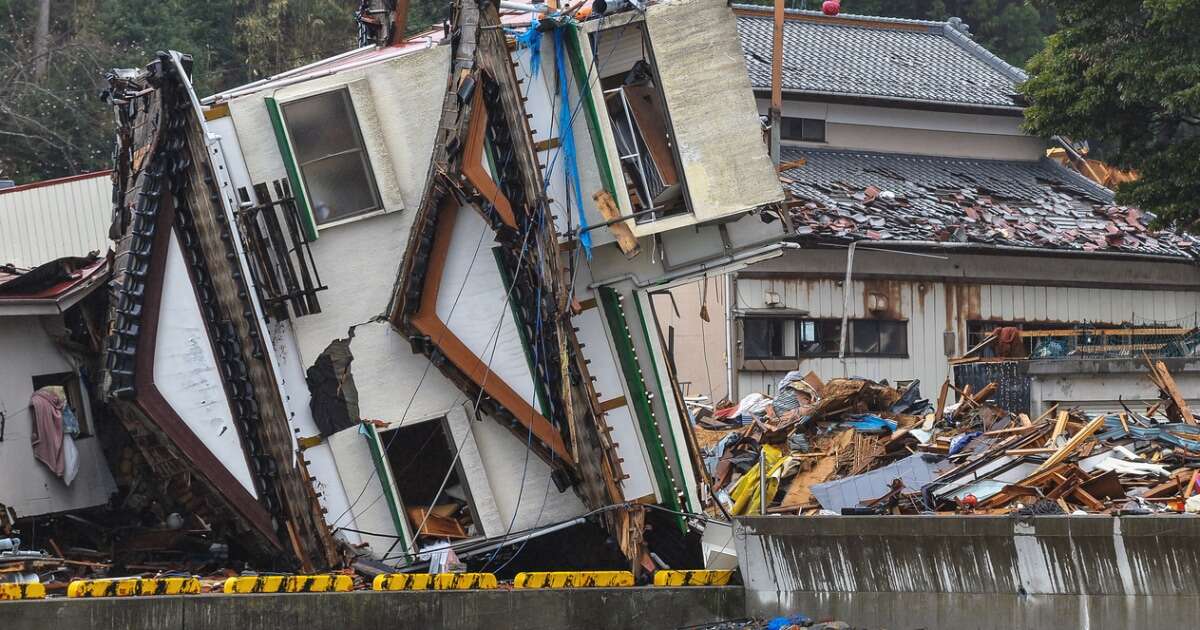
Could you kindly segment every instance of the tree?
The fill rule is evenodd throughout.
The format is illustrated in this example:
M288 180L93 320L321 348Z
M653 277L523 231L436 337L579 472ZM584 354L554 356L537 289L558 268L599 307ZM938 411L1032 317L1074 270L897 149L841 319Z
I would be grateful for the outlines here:
M1200 233L1200 47L1196 36L1200 29L1200 0L1046 0L1057 12L1060 28L1030 63L1031 78L1021 88L1032 104L1026 111L1026 130L1045 137L1060 135L1093 143L1093 155L1118 168L1138 171L1140 178L1117 188L1117 201L1156 213L1156 226Z

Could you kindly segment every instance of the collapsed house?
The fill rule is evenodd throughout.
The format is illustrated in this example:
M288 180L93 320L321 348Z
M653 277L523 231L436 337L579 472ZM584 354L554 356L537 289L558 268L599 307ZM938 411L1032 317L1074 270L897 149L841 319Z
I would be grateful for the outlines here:
M699 563L695 515L711 500L686 410L656 322L649 292L780 255L783 192L767 153L728 6L709 0L663 3L613 13L532 15L468 0L437 30L401 41L403 18L382 5L364 14L364 47L203 99L194 93L188 55L162 52L143 70L112 72L107 95L120 121L114 176L113 250L97 393L149 475L158 480L160 510L183 528L232 545L231 554L271 570L316 570L355 562L366 571L428 563L431 550L448 548L470 566L560 568Z
M93 412L91 386L98 373L98 365L88 359L100 345L101 320L93 315L88 303L96 299L108 276L107 260L101 258L58 258L28 270L10 265L0 266L0 347L4 348L6 359L0 367L0 477L7 481L0 486L0 534L17 519L105 505L117 488L108 461L97 434L102 432L103 418Z
M1045 143L1020 131L1023 107L1015 88L1025 77L971 40L963 24L789 12L785 24L781 182L787 187L797 249L730 275L723 283L709 282L711 323L698 318L700 287L674 292L679 314L664 322L678 339L710 339L708 371L699 346L678 343L675 362L693 392L736 401L752 393L778 394L777 384L790 370L813 371L823 379L858 376L902 387L915 380L928 396L946 379L978 389L998 381L997 402L1010 411L1037 416L1055 404L1094 413L1118 413L1128 404L1150 404L1159 396L1148 375L1142 354L1165 359L1185 393L1198 384L1195 359L1200 307L1194 237L1150 230L1150 217L1137 209L1114 205L1112 192L1045 156ZM743 49L761 111L766 111L772 20L758 8L735 7Z

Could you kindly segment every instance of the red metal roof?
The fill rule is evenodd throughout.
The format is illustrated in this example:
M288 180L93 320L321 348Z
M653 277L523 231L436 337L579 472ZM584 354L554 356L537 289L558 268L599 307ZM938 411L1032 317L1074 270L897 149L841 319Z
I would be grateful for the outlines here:
M22 269L10 266L0 266L0 302L21 300L22 301L37 300L54 301L98 276L106 274L108 270L107 258L101 257L93 260L78 258L63 258L52 261L31 270ZM45 281L27 282L16 282L36 272L45 276Z

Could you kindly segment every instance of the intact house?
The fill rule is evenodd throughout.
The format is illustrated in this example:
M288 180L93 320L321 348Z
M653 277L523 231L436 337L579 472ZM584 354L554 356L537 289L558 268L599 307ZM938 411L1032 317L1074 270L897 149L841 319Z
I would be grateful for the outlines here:
M91 384L98 374L98 366L88 360L88 348L99 341L95 334L100 322L91 318L85 303L105 293L101 290L108 276L107 260L100 258L60 258L29 269L0 264L0 348L4 353L0 366L0 480L0 525L21 518L52 514L104 505L118 491L98 434L104 431L105 420L93 413L90 397ZM47 407L33 401L38 392L46 396Z
M1158 398L1142 356L1165 359L1186 393L1200 391L1195 354L1200 306L1194 238L1149 231L1149 217L1137 209L1114 205L1112 192L1045 157L1046 143L1020 131L1023 105L1015 90L1025 76L972 41L962 24L787 12L784 39L781 181L786 185L798 249L708 283L708 323L697 317L702 284L675 292L675 313L664 323L680 341L707 338L708 361L695 343L676 343L675 365L693 393L735 400L754 392L772 395L781 376L794 369L825 377L858 376L898 383L919 379L925 397L936 397L945 379L978 388L993 380L1001 383L999 398L1011 409L1039 413L1054 402L1107 413ZM761 112L766 112L770 84L771 16L759 8L736 7L742 46ZM978 348L996 328L1019 328L1020 341L1000 359L993 344Z
M698 513L708 501L706 482L649 293L781 254L784 194L763 141L750 83L743 69L733 11L718 0L671 2L586 19L501 12L492 3L458 3L446 27L398 42L384 27L404 20L381 6L364 28L364 47L201 100L193 92L187 55L162 53L145 70L115 72L108 92L123 128L117 152L115 250L108 317L113 332L105 352L104 396L160 473L193 480L198 510L279 566L330 567L349 546L365 560L400 565L428 561L427 548L448 543L473 566L516 568L542 557L563 568L621 564L652 569L651 550L664 562L696 563ZM552 536L571 525L572 538Z

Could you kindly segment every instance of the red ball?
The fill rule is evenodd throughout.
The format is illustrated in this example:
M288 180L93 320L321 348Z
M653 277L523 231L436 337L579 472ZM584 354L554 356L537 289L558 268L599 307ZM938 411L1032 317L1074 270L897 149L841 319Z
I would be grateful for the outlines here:
M968 494L964 496L961 502L964 507L970 508L974 508L978 505L978 500L976 496L972 494Z
M825 0L822 4L822 11L825 15L832 16L838 15L840 11L840 3L836 0Z

